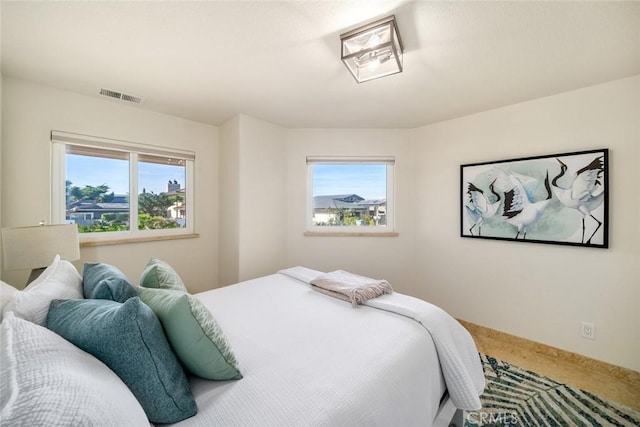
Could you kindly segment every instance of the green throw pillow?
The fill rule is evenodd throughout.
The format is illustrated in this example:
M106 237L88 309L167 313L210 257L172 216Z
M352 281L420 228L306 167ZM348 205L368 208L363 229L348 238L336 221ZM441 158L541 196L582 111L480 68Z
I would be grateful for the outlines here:
M96 299L72 300L55 300L51 303L47 319L47 327L78 347L99 359L121 378L137 399L152 423L174 423L195 415L198 411L184 371L167 341L159 321L152 311L137 297L128 299L125 303Z
M155 258L151 258L142 274L140 281L140 286L148 288L169 289L178 291L187 292L186 288L180 277L172 267L167 263L161 260Z
M83 270L83 289L84 297L88 299L104 299L123 303L128 299L137 295L134 287L125 274L115 266L102 263L85 263Z
M171 290L140 288L137 288L140 299L151 308L161 321L167 337L180 361L193 374L206 379L215 380L229 380L242 378L237 361L222 330L206 307L196 298L187 293Z

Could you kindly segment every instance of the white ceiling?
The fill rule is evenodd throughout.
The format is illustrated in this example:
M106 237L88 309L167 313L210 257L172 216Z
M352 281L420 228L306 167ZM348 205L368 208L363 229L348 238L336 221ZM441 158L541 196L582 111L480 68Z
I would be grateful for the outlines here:
M410 128L562 92L640 73L640 2L466 2L394 1L338 1L80 2L13 2L1 1L2 74L97 97L101 87L143 97L141 107L219 126L239 112L288 127ZM405 48L404 72L358 85L340 60L339 34L355 26L395 13Z

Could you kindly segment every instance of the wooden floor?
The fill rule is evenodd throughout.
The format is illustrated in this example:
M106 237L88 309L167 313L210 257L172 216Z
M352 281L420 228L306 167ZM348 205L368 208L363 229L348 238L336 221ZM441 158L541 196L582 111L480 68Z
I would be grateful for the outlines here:
M595 394L600 397L632 408L640 411L640 373L635 371L619 367L555 348L463 321L459 321L472 335L480 352L512 364Z

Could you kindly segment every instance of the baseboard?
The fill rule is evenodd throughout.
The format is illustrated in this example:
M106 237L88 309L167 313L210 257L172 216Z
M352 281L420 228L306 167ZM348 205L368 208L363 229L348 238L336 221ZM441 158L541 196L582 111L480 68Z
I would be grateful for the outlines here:
M564 362L572 366L576 370L597 372L608 376L619 385L623 384L637 396L637 392L640 388L640 372L601 361L568 351L485 327L462 320L458 321L471 333L480 351L492 355L492 349L502 346L512 349L517 349L518 353L530 355L530 357L544 358L550 360ZM637 406L637 397L631 401L636 404L630 406Z

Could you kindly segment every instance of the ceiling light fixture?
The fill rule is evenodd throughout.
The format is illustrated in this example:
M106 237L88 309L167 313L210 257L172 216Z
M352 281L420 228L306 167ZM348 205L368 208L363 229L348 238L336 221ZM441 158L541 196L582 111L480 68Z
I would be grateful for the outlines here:
M401 72L403 71L403 48L394 15L392 15L344 33L340 35L342 50L341 59L358 83Z

